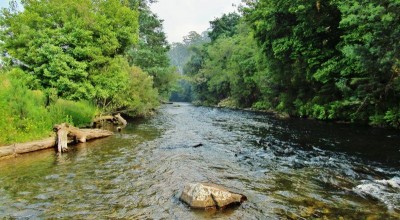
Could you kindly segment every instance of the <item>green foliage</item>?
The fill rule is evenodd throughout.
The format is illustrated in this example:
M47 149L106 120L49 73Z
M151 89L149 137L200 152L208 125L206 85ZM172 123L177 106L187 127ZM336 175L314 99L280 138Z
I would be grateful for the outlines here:
M153 86L153 78L141 69L137 67L129 67L129 85L127 89L124 93L126 106L125 107L125 113L131 116L145 116L150 113L153 109L159 105L158 94L157 90Z
M52 124L58 124L66 122L78 127L87 126L91 123L97 112L97 108L90 103L86 101L81 101L77 102L60 99L59 98L56 102L48 107L48 113L52 119Z
M96 108L86 102L76 102L59 99L53 104L46 107L47 98L45 94L38 90L30 90L26 84L30 79L24 78L25 74L19 69L13 69L12 71L0 73L0 116L0 125L1 129L0 136L0 145L19 142L34 140L48 136L52 133L52 128L56 123L67 122L78 126L87 125L92 120L96 113Z
M196 47L192 50L194 54L191 59L184 68L186 74L192 76L194 89L196 93L196 99L201 102L215 105L223 100L229 100L230 104L234 103L238 107L250 107L258 98L259 91L256 84L254 76L256 72L256 55L258 52L256 44L251 35L249 35L249 29L244 22L234 27L238 34L228 38L222 36L210 44L206 44L202 47Z
M377 1L373 0L352 1L348 0L331 0L327 1L313 0L258 0L256 1L245 1L246 6L240 8L244 18L228 19L231 15L225 15L213 21L210 33L211 43L193 49L194 53L184 69L185 74L191 77L196 100L201 103L214 104L229 100L241 107L251 106L258 109L271 109L297 116L314 118L322 120L339 120L353 122L369 123L373 125L399 127L400 77L400 44L398 39L400 35L400 3L396 0Z
M42 115L46 113L46 109L44 106L44 97L42 93L38 91L31 91L24 85L23 80L18 79L17 75L21 75L19 71L15 70L16 74L10 77L9 74L1 73L0 78L1 85L0 88L0 113L2 117L0 117L0 125L1 129L0 136L0 144L10 143L17 140L26 140L32 137L34 138L40 136L45 130L47 124ZM47 133L52 130L46 130ZM29 137L27 134L29 131Z
M5 9L0 12L0 46L3 54L2 58L9 73L0 73L2 86L0 90L0 114L5 117L0 119L0 144L30 140L46 136L54 124L68 122L77 126L86 126L98 112L97 107L104 113L123 112L132 116L145 116L158 105L158 91L167 97L172 83L176 78L175 69L170 67L167 55L168 47L162 27L162 23L148 6L153 0L124 1L116 0L28 0L22 2L25 10ZM134 67L133 63L143 68Z
M261 89L263 95L277 110L290 112L290 114L321 119L345 120L355 122L368 122L381 125L385 124L397 127L396 110L400 98L398 94L399 58L399 48L398 39L400 28L399 3L394 0L377 1L365 0L356 2L345 0L317 1L313 0L303 1L281 1L262 0L247 2L247 7L243 9L247 21L252 25L258 45L262 47L265 58L259 66L265 66L267 71L259 73L259 78L263 80L265 89Z
M97 85L94 89L96 94L94 98L100 107L106 112L111 112L116 109L122 109L126 104L126 91L129 86L129 70L130 68L128 62L122 57L116 57L110 61L109 65L97 70L91 75L91 80Z
M230 14L225 14L223 15L219 18L217 18L212 21L210 21L210 24L212 31L207 34L210 38L212 42L221 37L231 37L236 34L236 27L240 20L240 15L236 13L228 13Z
M337 4L342 13L342 18L340 22L340 28L344 29L343 41L340 46L343 54L342 63L347 64L341 71L341 76L349 80L349 86L352 92L348 99L357 100L362 104L356 108L361 120L365 120L372 119L371 123L376 124L388 123L392 126L398 127L395 110L398 109L398 105L400 98L398 91L399 72L399 57L400 45L398 41L398 37L400 33L400 16L398 12L400 8L399 2L394 0L387 0L378 2L364 0L359 2L341 1Z
M190 60L192 55L193 55L193 51L190 49L193 47L197 47L209 42L210 40L208 36L208 32L204 32L201 34L196 33L198 32L192 31L186 36L185 35L182 43L172 43L171 47L168 53L169 58L171 62L171 64L175 66L182 75L184 73L183 69L186 63Z
M270 107L269 103L268 103L264 101L258 101L254 103L252 103L254 104L250 107L257 110L268 110Z
M388 110L385 114L384 118L385 122L389 124L394 127L400 127L400 108L396 108L394 109Z
M138 27L138 13L121 4L118 0L97 1L59 0L45 1L24 1L24 11L17 13L11 13L3 11L2 29L0 37L4 43L2 46L13 59L17 59L19 65L23 70L37 79L40 86L34 89L42 89L55 88L59 96L71 100L91 99L96 95L94 89L97 85L92 79L91 74L104 67L118 54L123 54L126 48L136 43L138 39L137 31Z
M6 9L2 11L1 29L0 33L1 47L8 55L5 59L9 66L17 66L22 69L30 89L43 90L47 99L46 106L53 102L55 109L58 105L68 107L71 103L65 101L56 103L58 97L68 100L78 101L83 100L94 100L96 105L104 112L125 111L134 116L134 112L143 115L145 109L149 110L157 106L157 91L168 94L168 89L175 78L175 69L171 68L167 57L168 46L162 28L162 23L150 10L148 5L154 1L84 0L52 0L48 1L38 0L23 1L24 10L20 12ZM130 65L137 64L147 71L138 73L137 68ZM72 117L73 121L77 120L77 125L84 123L86 119L82 118L76 119ZM68 114L70 112L63 112L59 115ZM143 79L143 85L137 82Z
M135 0L130 0L133 9L138 8L140 14L139 19L140 26L139 31L139 45L134 45L128 48L127 54L130 65L138 66L139 67L153 77L154 83L154 87L159 91L161 98L167 98L170 94L170 89L177 79L175 69L170 67L170 62L168 56L169 46L164 32L163 31L162 20L159 19L157 15L150 10L149 4L153 3L155 1Z
M96 99L103 111L110 113L116 110L121 111L133 117L146 115L146 114L158 105L158 92L153 86L153 78L139 68L137 67L131 67L127 61L122 57L115 57L108 66L102 69L95 75L93 81L95 81L97 85L96 90Z
M200 52L203 44L206 44L210 42L207 31L200 34L192 30L187 36L184 36L182 43L173 43L170 50L168 54L172 65L176 67L178 71L181 75L178 83L174 85L172 93L170 99L172 101L180 101L189 102L193 101L194 97L193 89L190 77L186 77L182 74L192 72L196 72L195 65L200 66L202 65L195 62L203 62L203 58L201 58Z
M177 85L173 88L172 93L170 99L170 101L179 102L192 102L193 100L193 89L191 83L186 79L182 77L184 79L179 80Z

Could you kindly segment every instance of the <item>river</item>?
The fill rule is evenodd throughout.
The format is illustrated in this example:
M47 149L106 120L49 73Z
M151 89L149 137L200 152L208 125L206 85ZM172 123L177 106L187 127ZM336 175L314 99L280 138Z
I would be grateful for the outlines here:
M279 120L269 114L194 106L181 103L162 106L157 115L149 119L134 121L124 130L114 136L73 147L70 152L59 156L50 150L23 155L15 159L0 161L0 218L19 219L55 218L70 219L263 219L367 219L400 219L400 131L352 125L328 123L301 119ZM246 195L248 200L240 206L223 210L192 210L180 201L179 197L184 185L192 182L212 182ZM197 143L203 143L202 147L192 148Z

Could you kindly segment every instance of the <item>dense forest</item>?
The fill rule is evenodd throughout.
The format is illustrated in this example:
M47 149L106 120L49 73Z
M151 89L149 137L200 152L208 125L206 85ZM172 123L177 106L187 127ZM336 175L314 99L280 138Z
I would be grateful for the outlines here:
M239 13L226 14L210 22L209 36L210 41L199 45L186 43L190 52L188 61L182 68L187 81L192 87L181 88L179 99L192 100L200 104L277 111L291 116L360 123L366 123L376 126L400 127L400 13L400 2L396 0L363 0L359 1L339 0L322 1L318 0L246 0L239 8Z
M20 7L15 0L0 13L0 46L1 50L0 89L0 144L30 140L48 135L53 125L62 122L68 122L78 126L86 125L97 115L120 112L130 116L145 116L158 106L161 100L192 101L199 104L238 108L250 108L283 113L291 116L370 124L376 126L400 127L400 14L400 3L396 0L364 0L360 1L338 0L323 1L317 0L298 1L294 0L246 0L238 8L238 12L226 14L211 21L209 30L202 33L190 32L181 43L168 44L160 18L149 9L154 0L25 0Z
M44 137L50 133L55 123L68 122L78 126L87 125L96 115L120 112L134 117L147 115L159 104L159 100L168 98L171 86L177 78L176 69L170 66L168 55L169 46L162 28L162 21L150 9L151 0L53 0L49 1L37 0L25 0L20 7L16 1L12 1L9 8L2 9L1 14L0 44L3 62L0 75L0 128L0 145L10 143Z

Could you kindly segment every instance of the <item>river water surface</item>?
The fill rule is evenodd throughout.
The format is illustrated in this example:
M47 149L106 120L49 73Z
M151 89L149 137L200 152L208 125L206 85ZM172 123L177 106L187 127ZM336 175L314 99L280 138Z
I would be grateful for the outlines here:
M73 148L68 153L58 156L51 150L24 155L14 159L0 161L0 218L11 219L36 219L51 218L76 219L291 219L400 219L400 132L350 125L332 124L300 119L279 120L268 114L193 106L188 104L162 106L157 115L150 119L132 122L124 131L112 137L83 144ZM222 185L231 190L246 195L248 200L238 207L222 210L192 210L178 199L185 184L192 182L209 182ZM201 147L193 148L197 143L203 143Z

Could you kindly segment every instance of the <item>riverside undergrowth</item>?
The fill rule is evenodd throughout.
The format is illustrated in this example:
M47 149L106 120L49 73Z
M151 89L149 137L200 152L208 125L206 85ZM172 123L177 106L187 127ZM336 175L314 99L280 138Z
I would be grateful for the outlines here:
M55 98L51 99L49 95L40 90L30 90L27 84L32 83L29 78L16 69L9 71L4 70L0 72L0 126L1 130L0 135L0 146L13 143L29 141L38 139L50 136L52 132L52 127L56 124L64 122L68 122L76 126L83 126L89 124L98 111L96 107L87 101L71 101Z

